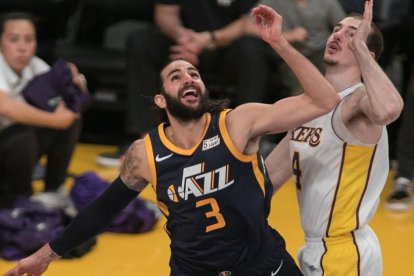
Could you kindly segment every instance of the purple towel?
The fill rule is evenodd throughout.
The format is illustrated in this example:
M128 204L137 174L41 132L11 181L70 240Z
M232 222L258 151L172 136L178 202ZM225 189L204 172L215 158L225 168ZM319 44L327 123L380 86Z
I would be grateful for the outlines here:
M27 86L22 90L23 95L28 103L44 110L52 112L60 101L62 99L65 103L67 108L77 113L83 111L90 103L92 99L90 95L81 91L77 86L73 84L71 71L66 61L58 59L48 72L37 76L27 84Z
M116 216L106 230L107 231L121 233L140 233L147 232L153 229L159 218L154 210L148 207L146 201L138 198L136 198L120 213ZM70 195L72 201L77 209L81 210L98 197L109 187L109 183L103 180L93 172L87 172L75 178L75 183L71 190Z

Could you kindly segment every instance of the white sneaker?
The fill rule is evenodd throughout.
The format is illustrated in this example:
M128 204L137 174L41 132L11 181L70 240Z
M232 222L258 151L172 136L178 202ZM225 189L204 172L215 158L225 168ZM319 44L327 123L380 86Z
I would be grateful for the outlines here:
M77 213L77 211L72 201L69 196L69 195L63 193L55 192L42 192L32 195L30 198L31 201L41 205L42 206L46 208L55 209L59 209L63 210L66 214L72 217L74 217Z
M116 151L112 152L106 152L98 154L96 158L96 163L101 166L104 167L120 167L121 165L121 160L122 156L127 152L128 147L119 147Z
M394 189L392 193L388 197L385 204L385 208L386 208L392 211L406 211L410 210L413 204L412 185L411 180L403 177L398 177L394 182Z

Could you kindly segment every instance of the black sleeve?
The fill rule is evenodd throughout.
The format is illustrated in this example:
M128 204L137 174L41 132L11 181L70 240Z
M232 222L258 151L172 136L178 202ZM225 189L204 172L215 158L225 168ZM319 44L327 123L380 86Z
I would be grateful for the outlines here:
M53 251L59 255L62 256L70 250L78 246L103 231L112 221L115 216L119 213L134 199L138 196L139 192L129 189L123 182L119 176L98 198L82 210L71 222L65 229L63 233L51 241L49 244Z

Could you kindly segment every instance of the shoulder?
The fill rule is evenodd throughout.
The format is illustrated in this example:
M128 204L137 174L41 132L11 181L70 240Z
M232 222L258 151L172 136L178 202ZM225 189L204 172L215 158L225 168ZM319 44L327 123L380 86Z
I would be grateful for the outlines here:
M31 69L36 75L39 74L44 73L50 70L50 66L44 61L38 57L36 56L34 56L31 61L29 65Z
M10 88L7 81L5 76L4 75L0 73L0 92L4 93L8 91L9 89L10 91Z
M0 89L2 92L6 92L10 90L10 82L12 78L13 80L13 75L15 75L10 68L0 52Z
M137 179L141 179L145 182L149 182L150 178L149 171L149 167L147 159L146 149L145 144L143 139L139 139L132 143L129 147L122 161L121 169L121 173L128 181L128 182L134 183Z
M127 152L127 154L131 154L135 157L141 158L146 156L146 149L144 139L138 139L131 144Z

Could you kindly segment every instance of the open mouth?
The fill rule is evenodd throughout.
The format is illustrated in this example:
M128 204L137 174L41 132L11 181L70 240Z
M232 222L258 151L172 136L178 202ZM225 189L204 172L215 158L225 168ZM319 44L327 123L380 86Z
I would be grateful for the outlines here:
M199 94L196 88L196 87L191 86L183 89L183 91L181 95L182 98L189 99L195 99L199 97Z
M335 53L341 51L341 49L340 45L336 42L331 42L328 47L329 52L331 53Z

